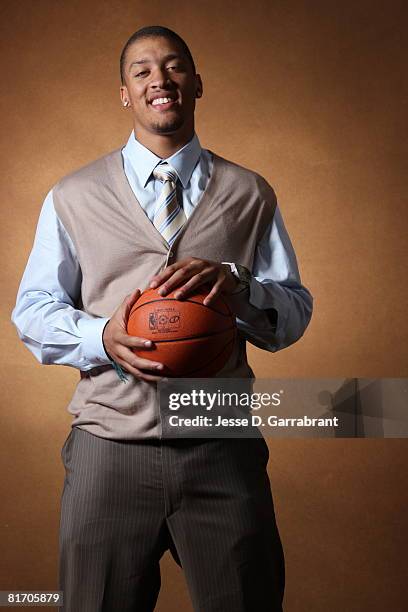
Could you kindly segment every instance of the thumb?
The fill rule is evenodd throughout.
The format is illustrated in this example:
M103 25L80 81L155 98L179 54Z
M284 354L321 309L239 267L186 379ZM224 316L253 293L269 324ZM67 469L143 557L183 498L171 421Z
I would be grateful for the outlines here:
M127 295L123 303L123 315L126 322L127 322L130 312L132 308L135 303L139 298L141 294L141 293L140 289L135 289L131 294Z

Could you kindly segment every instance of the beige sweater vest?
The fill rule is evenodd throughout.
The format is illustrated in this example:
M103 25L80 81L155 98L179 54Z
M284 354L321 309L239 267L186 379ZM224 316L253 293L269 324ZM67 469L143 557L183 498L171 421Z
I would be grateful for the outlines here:
M124 172L121 151L118 149L62 179L53 190L55 210L74 244L82 272L81 296L77 307L93 317L110 317L126 296L136 288L145 289L153 275L162 269L168 256L169 263L191 256L220 262L229 261L241 264L251 269L257 244L273 219L276 203L274 191L261 176L213 153L213 171L199 202L180 233L169 254L167 244L151 222L135 197ZM161 431L159 408L156 396L156 384L138 380L129 374L127 383L122 382L109 364L82 373L68 410L74 417L72 424L101 437L116 439L161 438ZM223 377L249 378L254 376L246 360L245 338L240 336L231 357L218 376Z

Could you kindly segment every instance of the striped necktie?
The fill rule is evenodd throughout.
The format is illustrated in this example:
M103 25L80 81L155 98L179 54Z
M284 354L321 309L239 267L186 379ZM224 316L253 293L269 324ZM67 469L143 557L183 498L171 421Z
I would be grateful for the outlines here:
M157 200L156 205L153 222L154 225L162 235L170 246L174 242L186 220L185 214L182 208L177 201L176 191L177 173L168 163L164 163L157 166L153 171L153 176L163 182L163 188Z

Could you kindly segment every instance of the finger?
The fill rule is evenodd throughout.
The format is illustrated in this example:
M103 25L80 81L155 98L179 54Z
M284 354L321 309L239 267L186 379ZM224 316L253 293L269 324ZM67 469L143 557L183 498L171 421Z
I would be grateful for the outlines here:
M165 368L161 362L150 359L143 358L137 355L133 350L129 349L124 349L122 353L123 359L129 363L131 367L141 370L155 371L161 371Z
M121 360L118 360L119 365L127 372L128 372L138 379L147 381L152 382L157 382L163 379L165 377L162 375L153 375L133 367L129 364Z
M179 261L165 268L162 272L158 274L153 276L150 281L149 286L151 288L155 288L159 286L169 278L177 270L185 265L185 261Z
M208 306L215 301L222 291L222 285L225 279L225 277L223 277L218 279L216 283L214 285L209 293L203 301L204 306Z
M117 351L115 361L118 361L119 363L123 363L126 368L127 369L131 368L136 369L142 369L156 372L160 372L163 368L163 364L161 362L153 360L141 358L142 357L137 356L133 350L125 347L119 347L121 348Z
M150 339L138 337L127 334L119 334L119 333L115 335L114 340L116 344L127 347L140 348L146 349L147 348L154 348L154 342Z
M169 293L179 287L183 285L191 278L197 274L201 273L205 266L205 263L201 261L191 263L176 271L158 290L159 294L163 296Z
M186 279L193 273L193 271L205 266L206 261L195 258L188 258L171 265L160 274L153 278L150 285L153 288L160 287L159 293L163 296L165 292L169 292L168 283L171 278L171 285L174 286L174 281L173 276L177 274L176 278L180 278L179 273L187 274Z
M149 382L157 382L161 381L166 377L164 376L156 376L149 374L143 373L145 372L140 371L137 376L140 380L143 380Z
M131 310L136 301L138 300L141 294L141 293L140 289L137 289L128 295L126 297L123 304L124 308L124 313L123 311L125 321L127 322Z
M175 299L181 299L192 293L196 289L201 286L210 282L213 278L217 276L217 269L210 267L203 270L196 274L189 280L184 284L178 288L174 295Z
M115 361L125 362L127 366L134 368L152 370L159 372L163 371L162 363L157 359L157 355L153 353L151 359L150 356L143 358L136 353L139 351L145 351L147 347L129 347L122 345L116 345L115 350L110 352L111 357Z

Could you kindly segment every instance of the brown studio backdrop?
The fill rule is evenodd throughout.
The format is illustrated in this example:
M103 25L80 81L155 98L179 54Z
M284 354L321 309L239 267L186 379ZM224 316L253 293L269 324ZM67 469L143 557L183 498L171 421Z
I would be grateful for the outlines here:
M408 353L405 282L407 221L405 176L407 156L406 119L407 84L404 60L406 53L406 2L400 1L331 2L255 1L246 6L233 2L178 2L170 6L163 2L101 1L3 0L2 5L2 165L3 169L2 218L2 438L1 589L49 589L57 586L57 537L63 468L58 455L72 420L65 410L78 376L73 368L41 367L17 338L9 317L30 249L41 204L48 190L63 175L125 143L132 125L119 100L118 59L123 43L134 30L146 24L163 24L178 31L188 42L204 81L204 95L197 105L197 129L202 145L261 173L273 185L298 256L302 278L315 297L315 314L302 341L275 355L251 347L248 355L258 377L407 377ZM287 570L286 611L403 611L406 543L406 442L402 440L269 440L271 456L269 467L278 521L285 549ZM166 555L158 611L191 610L182 572Z

